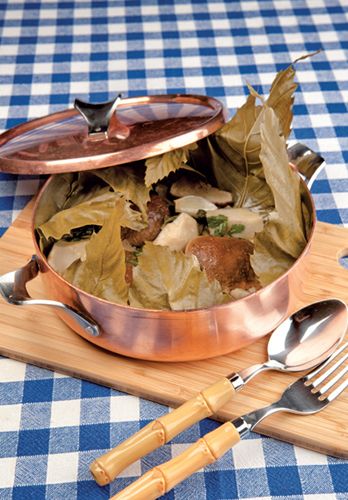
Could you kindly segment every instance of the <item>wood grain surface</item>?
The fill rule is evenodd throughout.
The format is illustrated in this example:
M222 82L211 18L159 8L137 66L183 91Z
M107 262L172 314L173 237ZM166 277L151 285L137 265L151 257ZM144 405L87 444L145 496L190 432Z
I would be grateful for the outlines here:
M87 380L174 407L178 406L197 392L223 376L266 359L267 337L242 350L223 356L202 361L173 363L160 363L131 359L110 353L89 343L70 330L55 314L53 310L40 306L20 307L7 304L0 298L0 354ZM348 389L341 397L322 412L309 416L299 416L283 413L276 414L264 420L257 428L257 432L337 457L348 458ZM322 223L318 223L307 267L296 289L297 301L299 306L324 298L334 297L344 299L348 304L348 271L339 265L338 260L340 256L348 254L348 229ZM298 378L298 374L267 372L258 376L239 393L216 416L216 420L227 420L273 402L290 382ZM30 223L33 203L31 202L22 212L0 241L0 273L3 274L22 266L27 262L34 251L30 231ZM29 284L28 289L33 297L46 297L39 276Z

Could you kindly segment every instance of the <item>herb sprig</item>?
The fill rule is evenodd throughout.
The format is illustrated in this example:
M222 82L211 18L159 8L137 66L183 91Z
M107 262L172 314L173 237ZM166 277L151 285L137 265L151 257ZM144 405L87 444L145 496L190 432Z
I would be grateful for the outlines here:
M231 236L235 234L241 233L246 227L242 224L232 224L230 228L228 225L228 218L223 214L215 216L207 217L207 222L208 228L213 230L213 236Z

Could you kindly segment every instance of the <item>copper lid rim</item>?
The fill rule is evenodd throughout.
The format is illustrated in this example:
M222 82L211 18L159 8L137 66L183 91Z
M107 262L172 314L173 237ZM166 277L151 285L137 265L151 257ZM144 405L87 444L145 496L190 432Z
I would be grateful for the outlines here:
M146 150L141 146L134 148L131 153L128 149L96 156L92 160L87 157L60 160L54 160L49 162L27 161L16 160L16 162L10 159L0 157L0 172L29 175L52 174L84 171L105 168L132 162L152 157L193 143L209 135L215 131L226 122L218 116L214 121L210 120L206 127L201 127L195 130L179 136L169 138L159 144L155 142L146 144Z
M121 149L117 151L73 158L66 158L55 160L40 161L40 159L26 160L10 157L1 157L1 148L0 152L0 171L17 174L35 175L74 172L108 167L151 157L192 143L207 136L214 132L224 124L226 119L226 114L223 104L215 98L203 95L185 94L161 94L157 95L124 98L119 105L120 109L135 105L164 103L195 104L204 106L213 110L213 114L199 124L197 128L169 136L160 142L155 141L137 145L128 149ZM0 135L0 148L5 145L11 140L39 127L50 124L54 118L62 121L80 115L75 109L69 109L34 119L16 126Z

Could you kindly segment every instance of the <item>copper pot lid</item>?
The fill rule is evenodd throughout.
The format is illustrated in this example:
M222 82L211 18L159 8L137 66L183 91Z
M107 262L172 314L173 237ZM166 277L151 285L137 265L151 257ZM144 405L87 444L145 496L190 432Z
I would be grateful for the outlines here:
M69 109L24 123L7 131L0 135L0 171L25 174L48 174L96 169L129 162L150 157L187 145L205 137L220 128L225 122L225 111L222 103L211 97L195 95L177 94L173 95L158 95L121 99L120 95L109 103L91 104L75 99L74 109Z

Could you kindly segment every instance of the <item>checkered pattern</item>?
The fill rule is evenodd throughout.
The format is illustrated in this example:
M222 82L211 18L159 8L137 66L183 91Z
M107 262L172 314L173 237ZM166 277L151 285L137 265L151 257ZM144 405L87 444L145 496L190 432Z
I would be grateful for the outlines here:
M297 64L299 87L296 97L292 139L304 142L325 157L328 166L312 187L319 220L348 225L348 135L347 114L348 88L348 5L346 0L277 0L272 1L136 0L66 0L0 0L0 129L7 129L26 120L69 107L76 96L93 102L104 101L121 92L126 96L172 92L207 94L221 99L232 112L244 101L247 91L245 81L250 82L260 92L266 93L276 72L302 54L323 49L316 57ZM92 499L107 498L147 469L181 452L185 446L216 426L213 421L206 420L180 435L169 444L127 469L111 487L100 488L91 479L87 466L97 456L119 442L155 417L169 411L164 407L98 386L0 357L0 499ZM288 499L297 500L348 500L348 463L301 449L253 434L216 463L197 473L164 498L174 500ZM0 178L0 224L2 233L38 188L40 178L2 174Z
M88 466L94 458L117 444L153 419L167 412L167 408L132 396L7 359L0 358L1 388L0 430L1 434L0 459L0 499L32 499L90 499L107 498L130 483L134 478L155 465L179 454L187 447L187 443L197 440L200 436L214 429L218 424L208 419L184 432L167 445L126 469L111 487L99 488L89 475ZM342 461L253 434L240 443L217 462L197 473L164 498L171 499L209 499L262 498L323 499L347 498L347 464Z

